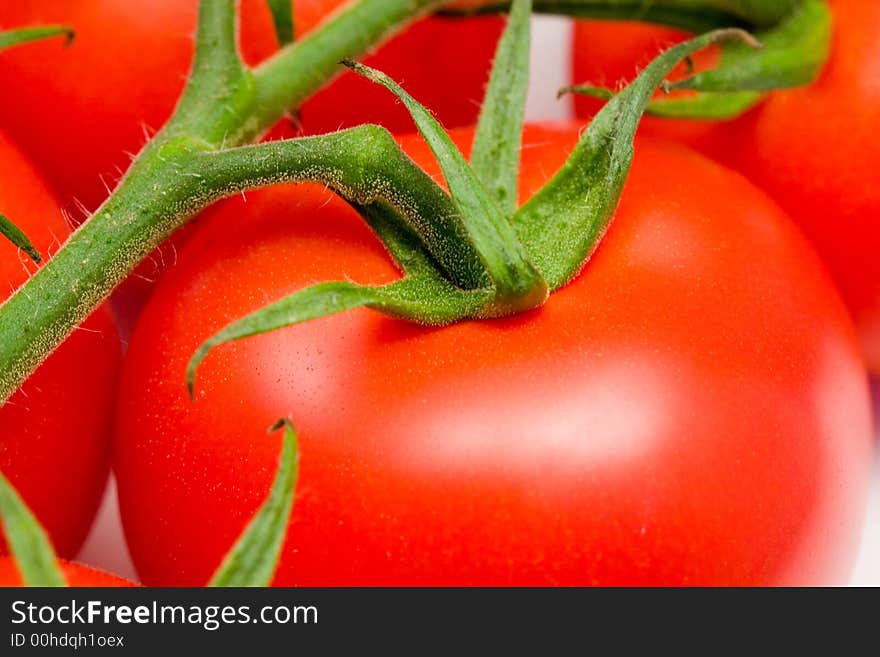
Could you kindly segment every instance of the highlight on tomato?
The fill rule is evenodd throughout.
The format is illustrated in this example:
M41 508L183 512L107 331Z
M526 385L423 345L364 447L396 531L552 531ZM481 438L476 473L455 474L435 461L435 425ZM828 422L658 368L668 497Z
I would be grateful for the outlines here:
M284 585L781 584L844 583L857 545L870 450L870 413L863 372L847 315L814 256L778 206L741 177L675 144L645 139L636 143L636 159L612 226L597 253L576 280L552 296L544 308L511 318L425 329L361 309L223 346L203 361L195 404L181 384L187 361L198 345L231 320L317 280L347 279L367 284L388 283L400 274L351 207L318 187L280 186L227 202L204 223L149 305L131 342L121 390L115 461L125 533L138 571L147 584L197 584L255 506L269 476L273 450L252 431L280 409L290 410L301 430L302 484L275 584ZM561 164L578 139L579 126L526 127L519 197L527 200ZM404 137L400 144L429 174L439 173L419 137ZM454 131L455 142L467 150L473 131Z
M644 122L643 133L679 139L742 172L769 193L789 213L823 259L856 322L864 355L872 372L880 372L880 240L880 190L876 173L880 168L880 137L875 127L880 123L880 87L876 83L876 46L880 37L880 4L858 0L834 0L829 3L832 15L831 52L816 82L803 87L770 93L758 106L740 118L721 122L696 121L650 118ZM659 51L688 37L686 32L668 27L623 22L583 21L575 28L573 81L614 86L631 79ZM579 115L590 116L599 104L592 98L576 99ZM713 57L695 58L697 72L713 63Z

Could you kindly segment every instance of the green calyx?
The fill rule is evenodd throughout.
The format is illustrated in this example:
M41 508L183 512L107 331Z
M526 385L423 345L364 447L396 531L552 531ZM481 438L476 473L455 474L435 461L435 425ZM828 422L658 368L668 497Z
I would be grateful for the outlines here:
M359 307L368 307L392 316L427 325L443 325L466 319L505 316L540 306L548 297L549 287L530 260L512 225L510 208L515 207L520 137L528 76L522 72L528 56L530 6L528 0L517 0L499 49L487 93L487 104L498 109L483 113L475 147L477 153L489 151L485 144L493 141L495 154L508 164L501 170L483 164L473 169L430 113L386 75L346 59L343 64L395 94L409 111L415 123L436 156L450 191L446 193L406 156L386 130L371 125L308 140L253 146L230 155L208 156L222 172L231 167L250 168L253 176L264 179L271 171L252 171L258 162L292 181L291 166L279 166L279 159L289 164L295 142L310 144L323 142L315 164L329 168L324 175L298 161L296 169L306 169L351 202L385 244L405 278L380 288L344 282L327 282L299 291L228 326L205 342L192 358L187 369L187 387L192 397L197 367L211 349L224 343ZM513 109L514 124L502 119L501 110L510 99L522 107ZM355 165L332 161L339 153L361 153ZM354 145L351 149L325 143L353 137ZM478 171L488 180L495 197L482 184ZM485 163L488 156L477 156Z
M485 317L498 317L537 307L546 300L548 291L546 283L530 262L524 249L517 239L509 218L502 213L496 202L485 189L474 171L433 116L387 76L363 65L347 62L348 66L358 73L387 88L399 98L408 109L417 127L436 157L446 180L456 213L465 228L467 238L479 255L493 290L491 301L480 313Z
M0 405L6 400L40 364L154 248L201 209L224 194L199 184L199 169L187 169L196 153L220 154L256 139L340 71L339 59L357 57L440 4L441 0L357 0L329 17L320 27L285 47L253 70L242 65L235 43L236 2L232 0L200 0L196 42L196 61L184 94L167 126L143 149L113 193L45 265L0 306ZM236 171L221 185L227 192L235 188Z
M294 41L295 34L295 27L293 11L293 3L289 0L265 0L268 6L272 15L275 30L279 45L283 46Z
M697 93L682 97L662 98L649 103L647 114L675 118L721 120L735 118L758 103L767 91L795 87L810 83L817 78L830 53L832 16L826 0L789 0L781 2L740 1L718 2L719 6L726 5L727 15L717 20L734 25L745 24L754 28L753 35L762 47L756 48L744 43L732 42L722 47L718 65L711 70L699 72L663 87L664 91L689 90ZM610 97L615 92L588 84L581 84L563 89L561 93L577 93L599 97ZM637 19L649 22L666 22L648 12ZM694 7L692 11L705 15L701 8ZM685 29L693 29L685 24L677 24ZM627 16L616 15L609 18L621 18ZM578 0L569 0L573 4L578 4Z
M143 150L111 196L29 280L0 306L0 403L4 402L39 365L154 248L197 213L219 198L275 183L308 181L325 184L351 203L383 237L404 278L386 289L348 291L344 303L334 296L342 287L326 291L328 313L360 304L423 324L443 324L470 318L498 317L537 307L584 264L607 226L629 165L632 122L623 117L641 113L644 94L626 94L629 100L589 128L566 166L535 199L517 209L515 187L527 68L529 2L513 2L509 24L499 48L470 163L466 162L428 114L411 98L408 105L442 165L449 193L435 183L401 151L387 131L372 125L315 137L248 145L342 70L341 60L357 58L404 26L447 3L442 0L356 0L252 70L242 63L236 47L235 0L200 0L194 70L171 120ZM731 0L634 0L560 0L554 4L536 0L537 10L647 16L684 26L686 17L702 16L691 27L746 24L769 29L790 12L794 2ZM265 322L260 315L215 337L197 355L196 362L210 346L318 315L314 293L309 299L291 299ZM654 92L654 78L644 77L632 86ZM286 17L275 15L276 27L287 31ZM398 95L406 93L386 79ZM378 80L379 73L361 69Z
M588 19L641 21L667 25L694 32L702 32L729 27L750 27L756 29L769 27L779 22L799 0L534 0L534 8L536 12ZM512 3L508 0L488 0L461 6L454 4L441 12L450 15L467 15L505 12Z
M337 172L325 181L354 205L387 248L404 276L399 281L383 286L366 286L348 282L326 282L299 291L229 325L206 341L195 353L187 368L186 381L190 396L194 396L197 367L214 346L359 307L367 307L400 319L431 325L504 316L537 307L578 272L596 248L614 212L632 160L632 144L639 119L654 92L678 62L710 44L732 40L751 42L749 34L737 29L718 30L675 47L658 57L625 91L609 102L585 131L564 167L527 203L517 209L516 194L527 75L522 68L528 56L530 0L515 0L499 47L476 134L470 165L430 113L390 78L359 63L345 62L351 69L394 93L409 111L417 127L438 161L449 191L445 192L426 176L411 175L407 193L421 202L401 203L397 192L364 196L357 192L363 180L342 180ZM381 128L363 128L337 133L335 139L353 136L358 129L383 145L381 156L368 158L372 167L383 162L396 163L380 177L388 184L404 170L418 170ZM283 159L291 144L275 143L239 149L240 158L269 164L269 170L253 173L258 177L284 170L268 153ZM460 269L461 258L448 258L449 250L476 255L477 278ZM417 204L427 211L443 209L427 232L423 230L425 215L407 216L406 208ZM219 166L249 166L244 160L233 164L227 154L205 155L228 160ZM362 161L358 175L371 179ZM439 230L442 240L428 240Z

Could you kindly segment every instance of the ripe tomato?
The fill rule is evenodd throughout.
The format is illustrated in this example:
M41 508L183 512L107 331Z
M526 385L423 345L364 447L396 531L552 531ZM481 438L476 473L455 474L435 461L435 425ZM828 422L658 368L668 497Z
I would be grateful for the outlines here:
M111 422L119 365L119 340L107 310L100 309L50 357L0 409L0 469L16 488L47 530L57 551L63 556L73 556L83 542L97 509L109 470L111 446ZM29 237L45 258L56 249L69 232L55 198L30 163L4 134L0 131L0 211L16 223ZM4 238L0 238L0 303L36 268ZM0 538L0 553L5 552L5 545Z
M197 0L18 0L0 3L0 29L33 24L62 23L74 27L77 39L67 48L59 38L0 53L0 88L10 92L15 101L0 103L0 125L5 126L49 177L66 204L74 198L92 210L108 195L102 178L112 186L145 142L145 133L157 130L167 120L182 89L192 56ZM432 17L378 51L370 61L407 84L411 91L450 125L466 124L475 118L501 22L496 18L454 22ZM384 123L393 129L411 125L405 113L385 91L348 75L307 104L302 111L307 131L314 132L367 121ZM265 0L243 0L241 41L246 62L256 63L278 48ZM307 32L345 0L297 0L295 20L298 31Z
M831 4L834 22L832 53L819 80L806 87L773 93L764 103L738 120L716 124L653 119L646 122L643 132L679 138L746 174L772 195L795 220L823 258L854 317L869 367L880 374L880 186L877 173L880 169L880 86L877 82L880 35L880 3L857 0L834 0ZM602 82L628 80L665 45L685 38L686 34L665 28L585 21L576 27L574 74L576 80L596 80L599 70L613 71ZM587 116L595 106L588 101L579 101L579 110Z
M69 586L74 587L126 587L137 586L134 583L119 577L88 566L72 562L62 561L61 568ZM0 560L0 587L17 587L23 585L18 568L14 560L8 556L2 556Z
M464 126L476 121L495 50L503 27L502 19L491 17L457 18L432 17L415 24L404 34L388 43L364 62L387 73L406 87L407 91L432 111L446 127ZM384 89L350 71L346 71L339 79L304 104L301 114L304 131L310 134L328 132L365 123L379 123L395 132L412 130L412 120L403 105ZM343 0L323 0L322 5L340 5Z
M384 284L398 275L381 246L350 207L317 187L276 187L228 201L206 221L147 306L130 345L120 393L115 458L123 523L133 559L145 584L203 583L266 495L277 462L278 444L265 430L279 416L290 415L299 428L302 470L277 585L800 584L844 582L858 541L870 461L871 429L866 379L846 312L817 260L782 212L747 180L680 146L642 139L616 219L598 252L575 281L552 296L542 309L508 319L424 329L363 309L223 346L201 365L196 402L187 399L183 371L194 349L228 322L312 282L337 278ZM579 126L530 126L526 131L520 195L528 198L561 164L577 138ZM404 138L404 147L434 175L438 170L420 139ZM455 139L466 148L472 131L455 131Z

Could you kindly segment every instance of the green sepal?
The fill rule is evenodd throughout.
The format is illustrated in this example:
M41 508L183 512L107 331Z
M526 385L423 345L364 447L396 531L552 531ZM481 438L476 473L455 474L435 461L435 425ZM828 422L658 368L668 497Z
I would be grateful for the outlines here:
M608 87L584 83L563 87L557 91L557 99L569 94L573 94L586 96L602 100L611 100L617 93Z
M716 67L669 84L669 90L684 89L709 92L767 91L804 85L815 80L829 55L831 39L831 14L825 0L802 0L794 4L790 13L772 28L757 31L753 34L762 47L757 49L746 43L729 43L723 47L719 63Z
M361 307L367 307L387 315L424 325L441 326L467 318L478 317L493 297L491 290L461 290L443 279L426 276L409 276L396 282L382 286L367 286L346 282L324 282L302 289L227 326L200 346L189 362L186 374L187 386L190 396L194 398L196 369L210 350L222 344L268 332Z
M4 49L33 41L51 38L58 36L64 36L66 44L70 44L75 39L75 33L73 29L69 27L61 25L48 25L42 26L30 27L0 32L0 52Z
M799 0L532 0L535 13L554 14L587 19L640 21L667 25L697 33L723 28L738 27L765 28L776 24L784 18ZM479 3L454 4L441 10L441 14L466 15L506 12L511 4L511 0L487 0Z
M529 75L530 24L531 0L513 0L506 28L498 45L490 78L477 125L470 158L471 167L506 217L512 217L517 207L517 196L522 132Z
M273 22L277 38L280 46L284 46L294 41L295 30L293 8L293 0L266 0L267 4L272 15Z
M825 0L800 0L792 3L787 13L770 27L756 31L754 35L761 48L755 48L753 44L735 42L723 45L717 67L665 85L665 91L688 90L697 92L689 96L654 99L647 109L647 114L670 118L720 120L735 118L759 103L765 92L808 84L816 79L829 55L831 40L831 13ZM577 85L561 91L607 98L614 93L609 90L588 85Z
M734 119L758 104L764 97L764 93L753 91L744 91L740 92L700 92L691 97L654 99L646 109L646 113L652 116L668 118L718 121Z
M0 515L7 544L19 570L25 586L54 587L63 587L67 584L48 536L18 493L5 476L0 471Z
M23 231L4 215L0 214L0 234L7 238L11 243L26 253L33 262L39 264L42 260L42 256Z
M522 242L552 289L558 289L574 277L593 253L611 220L632 162L634 137L641 117L656 89L677 64L689 55L714 43L735 38L747 42L752 40L749 34L736 28L715 31L670 48L651 62L636 79L606 104L583 133L577 145L561 170L514 215L514 225Z
M548 292L547 285L529 260L510 223L486 190L459 150L431 113L414 99L394 81L383 73L359 63L346 60L344 64L357 73L391 91L407 108L419 131L437 158L456 208L472 242L483 262L495 288L495 297L491 314L495 316L508 315L541 305L546 300Z
M290 420L282 419L270 428L271 433L283 427L283 443L275 478L267 498L253 517L212 577L208 585L212 587L264 587L270 585L276 571L287 530L292 509L299 470L299 453L296 433Z
M760 27L772 25L788 12L793 0L533 0L534 13L553 14L586 19L640 21L666 25L698 33L725 27ZM480 3L468 3L445 8L439 13L453 15L467 15L506 12L511 4L510 0L488 0Z
M667 118L713 120L725 120L735 118L758 103L763 97L762 93L746 91L723 93L702 92L686 98L671 98L655 99L651 101L645 111L648 115ZM602 100L611 100L617 93L606 87L595 85L581 84L562 88L558 93L560 97L569 93L588 96Z
M362 215L386 247L397 265L403 270L405 278L383 286L367 286L349 282L324 282L302 289L227 326L201 345L191 358L186 371L186 382L190 397L194 397L196 371L201 362L213 348L225 343L253 336L361 307L367 307L387 315L424 325L440 326L464 319L485 316L493 298L491 289L463 290L449 282L441 273L416 236L393 209L380 201L364 205L352 204Z

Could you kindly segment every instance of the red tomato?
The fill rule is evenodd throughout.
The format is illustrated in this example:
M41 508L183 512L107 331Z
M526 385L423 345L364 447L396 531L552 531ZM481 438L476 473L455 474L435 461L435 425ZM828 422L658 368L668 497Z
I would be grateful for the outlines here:
M119 340L107 310L100 309L48 359L0 409L0 469L9 479L48 531L56 549L62 556L73 556L83 542L97 509L109 470L111 446L111 422L119 365ZM69 232L56 200L32 166L4 134L0 131L0 211L22 228L45 258L58 248ZM6 238L0 238L0 303L36 269ZM0 554L7 549L0 537Z
M61 568L69 586L74 587L129 587L136 586L135 583L97 569L77 563L62 561ZM23 585L18 568L14 560L8 556L0 557L0 587L18 587Z
M424 20L414 25L404 34L388 43L364 62L387 73L404 85L407 91L433 112L436 118L448 127L462 126L476 122L495 51L503 26L503 20L492 16L463 19L435 17ZM300 114L305 132L311 134L327 132L364 123L378 123L396 132L412 130L412 120L403 105L384 89L348 70L337 81L305 103ZM329 4L341 4L341 0L331 0Z
M798 584L845 583L858 540L870 463L871 427L866 379L846 312L817 260L783 213L745 179L676 144L642 140L615 222L584 272L537 311L504 320L467 322L440 329L418 327L362 309L217 348L200 367L197 401L187 400L184 366L200 343L230 321L313 282L344 278L378 285L399 276L382 247L349 206L317 187L275 187L227 202L205 222L147 307L130 344L121 388L115 457L123 522L133 559L145 584L202 584L267 494L276 466L280 444L265 431L277 417L290 415L299 428L302 471L277 585ZM527 128L520 196L527 198L559 167L577 138L579 126ZM421 140L406 137L404 147L434 175L438 171ZM455 139L466 148L472 132L456 131Z
M880 3L857 0L836 0L831 3L834 19L832 54L819 80L810 86L772 94L764 103L738 120L717 124L653 119L646 122L644 132L679 138L741 171L769 192L792 216L822 256L855 319L869 367L880 374L880 185L877 180L880 169L880 85L880 48ZM639 68L665 45L686 38L684 33L657 27L595 22L579 23L575 38L574 79L596 79L599 70L610 71L604 82L631 79ZM589 114L595 105L579 100L582 115Z
M0 87L14 94L14 102L0 102L0 126L5 126L47 174L66 203L75 198L92 210L108 195L102 179L111 187L146 141L145 134L159 129L169 116L183 87L192 56L197 0L18 0L0 3L0 29L33 24L64 23L77 31L76 40L67 48L59 38L0 53ZM397 78L451 126L474 120L501 24L497 18L455 22L429 18L382 49L369 61ZM387 91L347 76L302 108L307 131L313 132L367 121L382 122L395 129L411 125L407 116ZM241 41L246 61L256 63L278 48L265 0L243 0ZM298 31L307 32L344 0L297 0L295 21Z

